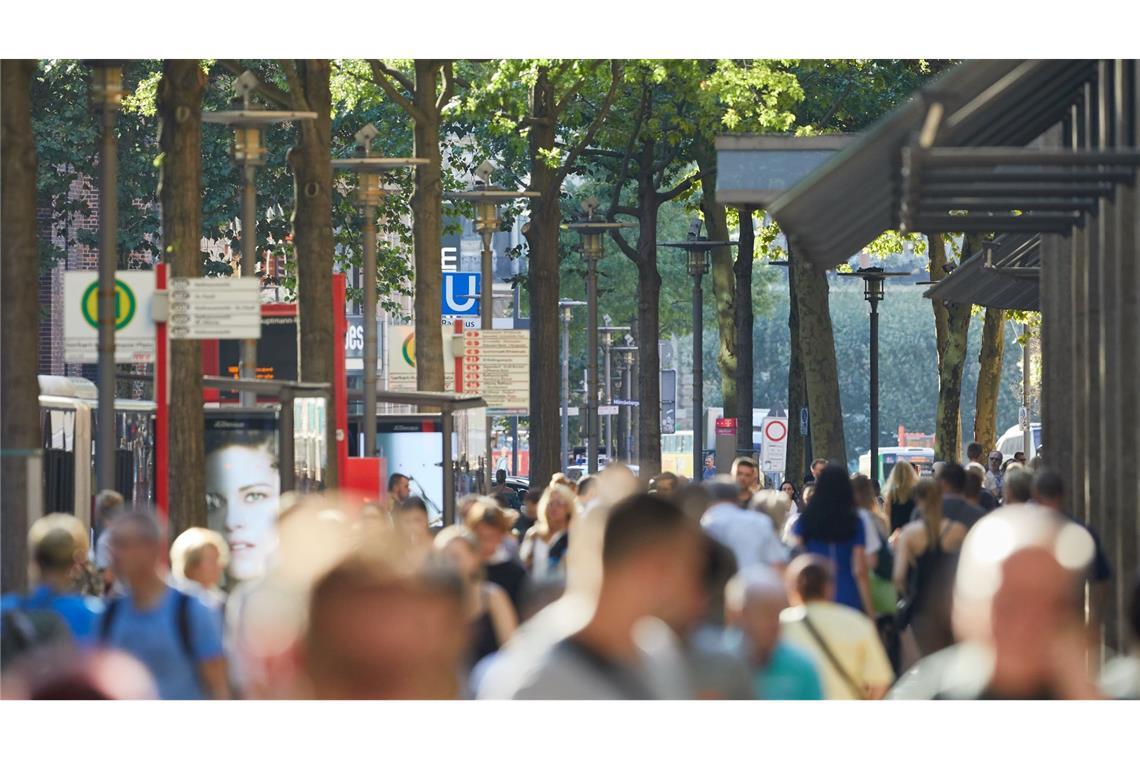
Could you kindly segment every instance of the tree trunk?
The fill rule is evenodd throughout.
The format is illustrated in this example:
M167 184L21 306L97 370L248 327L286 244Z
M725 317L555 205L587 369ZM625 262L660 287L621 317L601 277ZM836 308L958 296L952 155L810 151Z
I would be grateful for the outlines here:
M800 337L797 302L797 293L794 284L794 270L790 265L788 269L789 287L789 315L788 319L789 335L788 410L788 441L787 456L784 477L796 484L797 489L802 487L810 452L806 452L807 430L801 429L800 409L807 407L807 400Z
M560 184L554 170L542 159L542 151L554 149L555 135L553 119L532 126L529 137L531 191L542 192L541 196L530 200L530 223L526 233L528 248L528 285L530 305L531 354L530 363L530 482L537 487L545 485L553 474L561 469L560 456L561 409L560 404L560 358L558 350L545 350L560 345L560 317L558 304L560 288L559 241L561 218L559 199ZM549 117L554 109L554 93L545 69L541 69L533 91L533 115L540 119Z
M332 227L332 201L330 61L309 59L295 62L302 92L293 95L302 98L304 107L317 113L316 120L299 122L296 143L289 153L289 163L294 176L295 204L293 221L294 241L297 259L300 377L302 381L328 383L332 386L330 407L326 411L328 446L326 487L335 489L337 482L337 460L335 454L336 417L334 409L344 401L335 397L334 370L334 319L332 303L333 240Z
M196 60L164 60L163 76L158 92L159 137L161 156L159 191L162 210L163 256L174 277L200 277L202 268L201 241L202 232L201 111L207 78ZM168 473L155 473L176 487L169 488L169 537L171 541L189 527L208 525L204 480L204 428L201 349L197 341L175 340L170 342L171 368L171 389ZM165 403L161 388L155 390L156 403Z
M948 304L932 299L932 306L935 316L939 379L939 395L937 405L935 427L935 458L940 461L958 462L962 454L960 408L962 375L966 359L968 333L971 309L970 305ZM928 235L930 280L937 282L945 276L946 254L944 241L941 235ZM962 262L967 258L973 246L974 236L966 236L963 243Z
M798 255L792 255L797 313L806 392L810 409L810 425L813 458L824 458L842 465L847 461L832 322L829 310L829 287L825 271Z
M637 265L639 274L638 295L639 370L638 381L639 399L638 416L639 420L638 431L640 476L645 480L661 471L661 411L659 338L660 334L659 304L661 279L657 266L657 226L658 208L655 189L650 171L642 170L639 179L640 216L637 246ZM648 144L643 168L652 165L652 145ZM694 410L694 424L699 424L700 410Z
M974 428L974 439L982 444L988 451L993 450L997 439L996 423L997 419L997 407L1002 371L1004 344L1005 318L1003 309L987 308L985 312L979 360L980 364L976 396ZM1032 455L1031 451L1026 453L1027 457Z
M39 423L37 363L39 303L39 259L36 232L36 146L32 130L30 87L36 64L34 60L8 60L0 62L0 249L0 269L3 291L0 301L0 336L3 373L0 383L0 405L2 421L0 439L3 487L0 491L0 519L2 523L2 568L0 586L4 592L20 591L26 587L28 514L42 512L40 477L42 456Z
M414 127L414 156L429 159L429 164L416 166L412 201L415 280L414 310L415 317L417 390L440 392L444 391L444 377L441 314L442 272L440 258L442 235L442 160L439 139L439 112L435 104L440 73L439 61L416 60L414 64L415 76L414 103L424 118L416 119Z
M752 410L753 406L753 376L754 372L753 349L753 315L752 292L754 237L752 209L744 206L740 211L739 246L734 268L735 290L735 332L737 365L736 378L738 429L737 449L752 450L754 446Z
M725 418L740 417L736 407L740 391L738 385L738 345L736 317L736 294L733 266L733 252L730 246L711 250L711 274L719 334L717 361L721 383L723 414ZM702 186L701 207L709 240L729 240L725 206L715 202L715 151L710 155L702 154L697 161L702 174Z

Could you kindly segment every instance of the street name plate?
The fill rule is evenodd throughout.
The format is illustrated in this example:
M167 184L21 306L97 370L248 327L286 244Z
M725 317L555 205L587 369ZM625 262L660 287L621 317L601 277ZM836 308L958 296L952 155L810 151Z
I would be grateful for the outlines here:
M602 405L598 407L598 414L601 416L610 416L618 414L619 406L615 404L613 405Z
M169 283L170 298L169 333L172 339L194 340L209 339L260 339L261 333L260 280L252 277L232 278L172 278Z

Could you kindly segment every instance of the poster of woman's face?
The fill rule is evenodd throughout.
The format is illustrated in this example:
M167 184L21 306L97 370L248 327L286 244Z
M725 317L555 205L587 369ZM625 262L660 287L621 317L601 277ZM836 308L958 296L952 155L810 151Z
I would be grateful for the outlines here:
M206 491L209 527L225 536L231 551L228 574L233 581L243 581L263 575L277 543L276 526L280 497L280 476L278 465L276 438L276 423L272 416L246 417L208 417L206 423Z

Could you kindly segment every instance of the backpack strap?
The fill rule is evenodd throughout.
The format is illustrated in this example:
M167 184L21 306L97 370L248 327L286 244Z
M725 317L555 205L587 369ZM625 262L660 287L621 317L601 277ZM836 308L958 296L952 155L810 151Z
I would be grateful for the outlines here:
M108 602L100 621L99 639L102 643L106 644L109 640L114 620L121 606L122 601L122 597L113 597Z
M191 596L179 590L174 590L177 595L176 606L176 620L180 643L187 658L192 663L196 663L196 657L193 649L192 642L190 616L190 607L192 600Z

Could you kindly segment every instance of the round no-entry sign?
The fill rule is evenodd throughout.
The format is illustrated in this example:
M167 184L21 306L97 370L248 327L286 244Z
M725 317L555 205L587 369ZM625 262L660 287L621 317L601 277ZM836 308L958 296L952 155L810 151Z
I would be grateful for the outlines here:
M780 442L787 436L787 424L782 420L778 419L774 419L767 422L764 428L764 435L767 440L774 442Z

